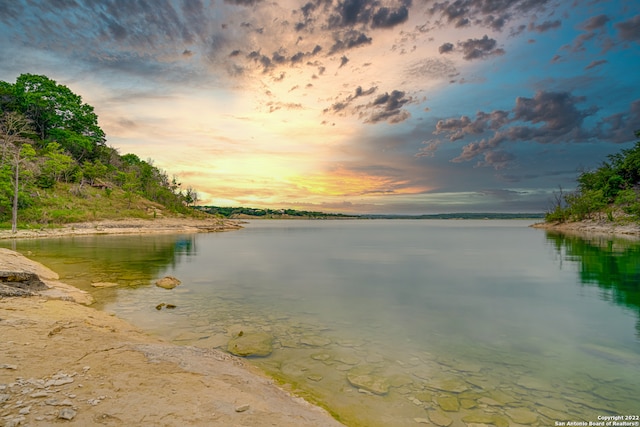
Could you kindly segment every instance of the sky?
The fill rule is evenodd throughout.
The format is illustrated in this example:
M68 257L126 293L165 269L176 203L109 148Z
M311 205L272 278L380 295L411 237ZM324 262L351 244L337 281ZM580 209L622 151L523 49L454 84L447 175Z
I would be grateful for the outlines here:
M67 86L95 109L110 146L149 160L198 192L202 204L351 213L420 214L447 212L542 212L550 208L557 189L571 190L580 171L596 168L608 155L633 146L640 119L640 2L621 0L437 0L0 0L0 80L13 83L21 73L41 74Z

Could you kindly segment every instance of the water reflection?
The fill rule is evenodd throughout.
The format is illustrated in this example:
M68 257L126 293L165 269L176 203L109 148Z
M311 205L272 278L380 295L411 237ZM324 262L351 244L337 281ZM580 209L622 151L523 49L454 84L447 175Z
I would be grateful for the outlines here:
M601 290L600 295L603 299L632 310L639 320L636 325L637 337L640 338L640 241L606 236L578 236L559 233L547 232L547 239L552 245L561 259L577 263L580 281L582 285L595 285Z
M143 235L136 236L86 236L8 241L0 241L0 245L18 251L43 264L60 274L60 280L84 290L89 291L96 297L98 309L117 298L115 288L95 289L90 284L98 282L109 282L116 283L121 287L129 287L134 288L148 285L169 268L174 269L186 257L197 255L196 239L194 235L155 235L151 238Z

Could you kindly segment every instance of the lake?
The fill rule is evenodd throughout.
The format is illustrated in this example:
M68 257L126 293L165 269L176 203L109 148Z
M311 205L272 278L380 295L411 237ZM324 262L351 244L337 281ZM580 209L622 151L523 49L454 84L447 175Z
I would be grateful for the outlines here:
M230 338L239 334L267 333L273 337L273 351L269 357L248 359L290 390L325 407L348 426L417 426L424 423L459 426L472 424L548 426L557 422L598 421L598 416L640 415L640 242L622 239L570 237L530 228L530 220L360 220L346 221L266 220L249 222L244 230L221 233L186 235L96 236L0 242L2 246L18 250L59 272L62 280L93 293L100 309L110 311L144 329L179 344L225 349ZM172 290L157 288L152 282L167 274L179 278L183 284ZM93 289L90 282L119 282L118 288ZM177 306L172 309L157 306L163 303Z

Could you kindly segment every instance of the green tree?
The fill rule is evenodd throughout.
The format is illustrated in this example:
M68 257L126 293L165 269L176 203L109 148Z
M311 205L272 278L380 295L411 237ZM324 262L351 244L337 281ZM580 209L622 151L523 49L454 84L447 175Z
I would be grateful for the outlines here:
M77 165L73 158L67 154L57 142L50 142L41 153L41 162L40 173L36 182L40 188L51 188L56 182L61 181L68 182L72 175L73 171Z
M105 141L105 134L98 125L98 119L93 107L82 102L82 98L63 85L59 85L54 81L43 75L23 74L18 77L14 88L17 104L20 111L33 121L35 129L41 140L56 140L78 160L95 158L97 147L104 145Z

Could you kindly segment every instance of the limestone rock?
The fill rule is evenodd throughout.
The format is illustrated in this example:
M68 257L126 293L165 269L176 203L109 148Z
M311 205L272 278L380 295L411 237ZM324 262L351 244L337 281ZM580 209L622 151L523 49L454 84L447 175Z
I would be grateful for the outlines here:
M491 424L497 427L509 427L509 422L506 418L496 414L492 414L481 412L475 412L469 414L462 417L462 421L468 424Z
M300 343L308 346L315 347L323 347L328 345L332 343L332 341L328 338L321 336L305 336L300 339Z
M155 284L159 287L166 289L172 289L181 284L181 281L176 278L172 276L166 276L162 278L157 280Z
M71 408L66 407L61 409L58 414L58 418L61 419L67 420L71 420L77 415L76 411Z
M244 357L249 356L255 356L264 357L270 355L273 350L272 344L273 338L271 335L263 332L250 332L248 333L244 333L235 337L228 342L227 349L229 352L235 355Z
M378 376L373 373L364 373L361 369L353 368L347 374L347 379L350 384L355 387L379 395L384 395L388 393L390 386L386 378Z
M437 396L436 401L442 410L449 412L457 412L460 408L460 404L458 400L455 396Z
M425 384L430 388L453 393L462 393L470 388L468 384L464 381L460 379L454 378L448 378L444 379L434 379Z
M440 411L436 410L430 410L429 412L428 410L428 415L431 422L436 425L442 427L446 427L450 425L453 421L447 415Z
M120 285L118 283L110 282L95 282L90 284L92 285L90 286L97 288L105 288L116 287Z
M527 424L532 424L537 422L538 418L537 414L525 408L513 408L506 411L507 416L509 416L515 423L529 425Z

